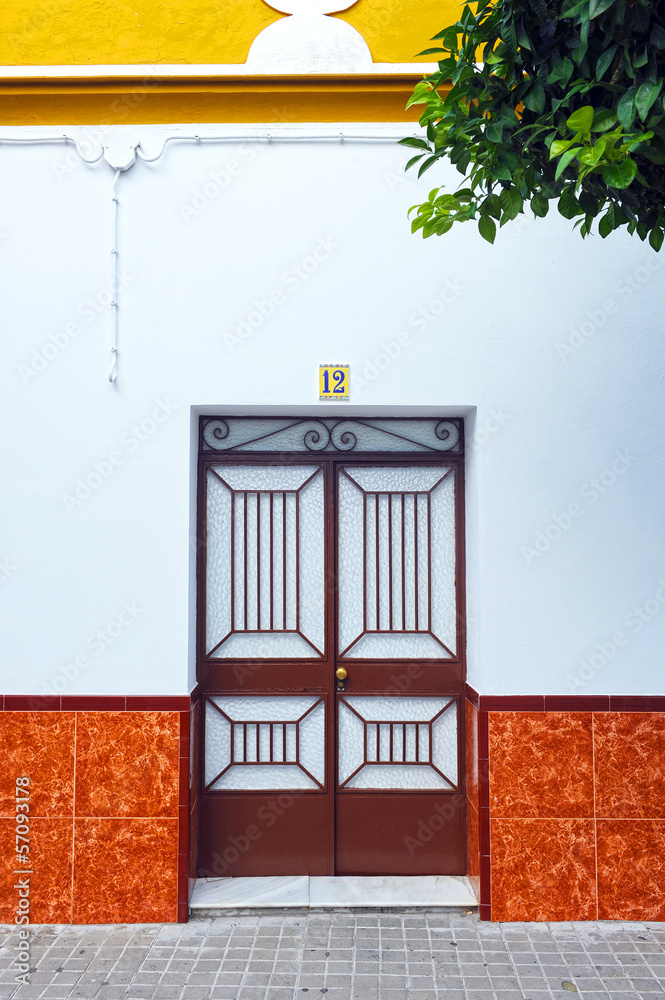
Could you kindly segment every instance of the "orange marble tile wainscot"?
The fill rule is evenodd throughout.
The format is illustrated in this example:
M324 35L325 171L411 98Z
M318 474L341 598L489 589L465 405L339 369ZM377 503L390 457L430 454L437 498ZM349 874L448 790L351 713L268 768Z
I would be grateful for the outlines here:
M597 824L598 918L605 920L665 921L665 820L599 820Z
M178 816L179 746L179 713L158 712L86 712L79 715L77 727L76 758L76 798L75 807L77 816L119 817Z
M506 818L593 817L593 750L591 713L557 712L493 712L489 714L490 804L492 816Z
M72 915L72 819L36 818L32 817L30 822L29 911L30 923L70 923ZM18 877L14 872L16 823L14 819L1 818L0 823L0 850L5 861L0 889L0 922L14 925L17 903L17 891L14 887Z
M585 819L493 819L491 823L491 852L492 921L563 921L596 919L596 899L594 821Z
M100 819L76 819L75 824L73 899L73 923L87 923L175 922L177 918L177 871L178 819Z
M3 748L3 766L0 770L0 816L15 816L15 782L17 777L26 776L30 779L30 815L42 817L71 817L73 809L74 773L75 714L71 712L31 711L0 712L0 744Z
M594 732L596 795L596 816L606 818L665 818L665 714L646 712L622 713L594 713Z

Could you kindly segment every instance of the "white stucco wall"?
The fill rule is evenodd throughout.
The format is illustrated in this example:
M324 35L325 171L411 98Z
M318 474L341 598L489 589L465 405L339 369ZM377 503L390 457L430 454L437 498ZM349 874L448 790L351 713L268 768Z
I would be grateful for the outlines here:
M317 365L330 360L352 364L352 397L343 412L463 414L470 443L467 483L469 681L483 693L664 693L662 659L665 594L662 537L662 366L663 257L626 235L581 240L560 217L510 224L490 248L472 225L428 242L410 236L405 210L442 177L430 171L420 184L400 173L409 152L387 144L171 144L157 164L138 163L119 179L120 352L118 384L110 387L111 168L105 161L86 167L67 146L0 146L3 459L1 566L0 690L6 693L185 693L192 684L194 429L198 412L332 412L317 401ZM272 134L353 133L351 126L294 126ZM158 151L166 129L137 127L147 153ZM4 130L2 135L53 135L56 130ZM237 336L254 312L251 336ZM92 472L95 489L80 488ZM399 136L403 125L382 130Z

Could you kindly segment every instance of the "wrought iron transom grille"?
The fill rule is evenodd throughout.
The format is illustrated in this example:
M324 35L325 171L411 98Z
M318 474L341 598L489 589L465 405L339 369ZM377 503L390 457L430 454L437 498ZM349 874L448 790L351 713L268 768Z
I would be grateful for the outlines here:
M204 419L201 425L201 452L240 452L373 452L460 453L462 449L462 421L458 419L420 418L293 418L225 417Z

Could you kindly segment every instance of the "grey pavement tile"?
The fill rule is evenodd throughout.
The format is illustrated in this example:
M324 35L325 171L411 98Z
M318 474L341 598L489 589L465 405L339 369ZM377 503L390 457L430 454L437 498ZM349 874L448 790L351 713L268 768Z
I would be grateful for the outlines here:
M187 976L187 986L207 986L211 987L215 984L216 974L214 973L192 973Z

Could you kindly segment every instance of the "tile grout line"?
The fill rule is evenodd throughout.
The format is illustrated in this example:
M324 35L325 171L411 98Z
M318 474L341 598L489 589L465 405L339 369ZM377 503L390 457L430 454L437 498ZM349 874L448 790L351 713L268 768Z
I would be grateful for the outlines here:
M550 980L547 974L539 953L537 947L535 947L533 941L527 936L527 938L535 956L536 960L546 984L547 989L551 997L555 1000L554 993ZM544 925L549 929L549 922Z
M71 878L70 924L74 924L73 914L74 908L74 889L75 867L75 832L76 810L76 788L77 756L77 729L78 713L74 711L74 758L73 781L72 820Z
M497 991L496 991L490 970L490 963L487 959L485 948L485 941L479 933L477 939L480 943L482 956L484 961L486 961L490 983L490 990L492 994L493 1000L497 1000ZM516 971L514 962L512 960L512 955L508 952L511 964L516 974L517 979L521 990L521 981ZM491 938L487 938L487 940L492 941L497 939ZM503 940L502 935L500 940Z
M594 857L596 900L596 920L599 920L599 903L598 880L598 857L597 834L597 815L596 792L595 742L595 713L591 712L592 759L593 804L594 842Z
M227 934L222 957L219 961L219 965L212 988L211 992L214 992L217 987L224 963L226 960L230 945L230 942L234 925L232 920L231 922L231 929ZM213 922L214 918L212 918L208 926L208 932L206 936L206 941L214 926Z

